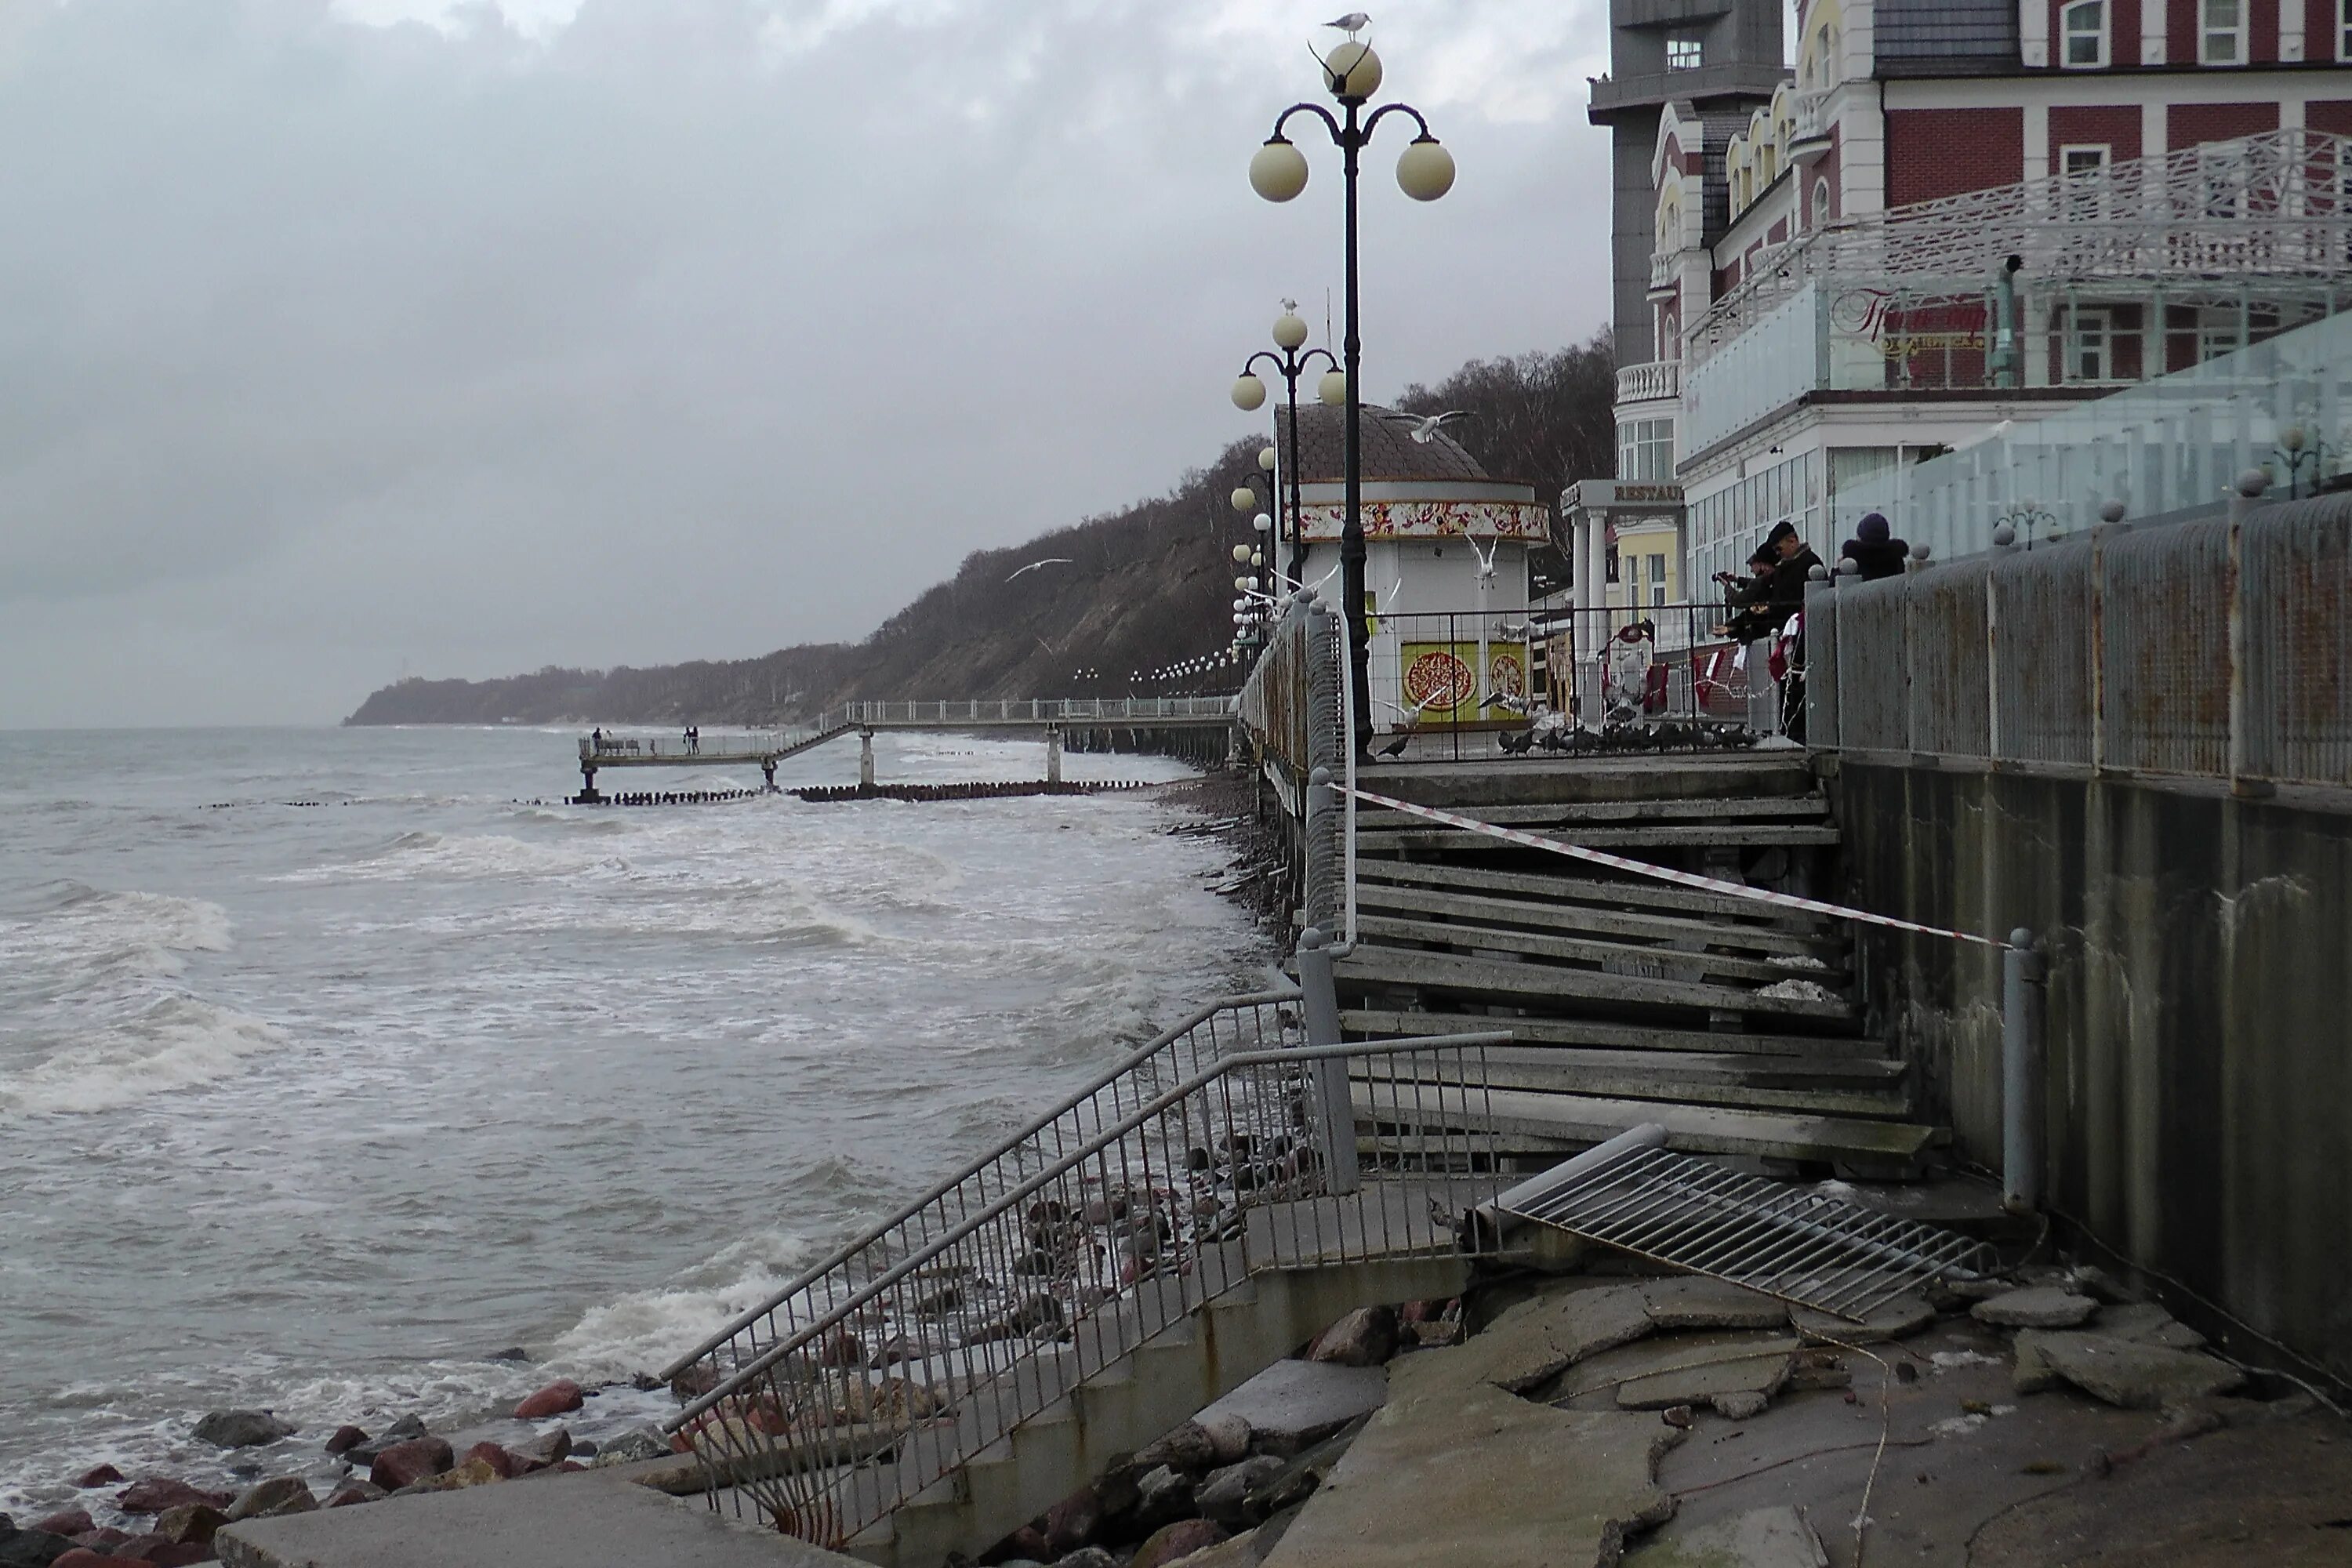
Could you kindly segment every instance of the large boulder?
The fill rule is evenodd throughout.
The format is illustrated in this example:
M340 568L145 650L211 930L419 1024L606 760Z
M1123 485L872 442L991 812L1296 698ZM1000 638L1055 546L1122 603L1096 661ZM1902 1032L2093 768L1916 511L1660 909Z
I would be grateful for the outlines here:
M76 1488L87 1489L122 1482L124 1478L121 1472L111 1463L102 1463L79 1476L73 1483Z
M1105 1518L1100 1498L1092 1485L1082 1487L1050 1508L1040 1521L1048 1557L1065 1556L1091 1542Z
M1286 1470L1286 1460L1270 1455L1243 1459L1211 1473L1197 1489L1195 1501L1202 1516L1233 1530L1256 1523L1262 1516L1254 1500L1260 1488Z
M314 1510L319 1505L307 1481L300 1476L280 1476L259 1482L237 1497L225 1513L230 1522L247 1519L270 1518Z
M375 1456L368 1479L389 1493L449 1469L454 1465L456 1457L450 1444L444 1438L428 1436L394 1444Z
M1393 1307L1375 1306L1351 1310L1318 1336L1308 1351L1308 1360L1355 1367L1377 1366L1385 1363L1395 1354L1399 1342L1398 1317Z
M58 1556L76 1549L68 1538L38 1531L20 1530L8 1526L0 1529L0 1568L47 1568Z
M30 1522L29 1530L68 1537L75 1537L89 1531L97 1527L86 1509L75 1507L55 1512Z
M575 1444L567 1427L558 1426L551 1430L507 1446L508 1451L524 1462L524 1468L545 1468L561 1462L574 1452ZM595 1451L592 1447L588 1451L593 1455Z
M1226 1540L1228 1531L1212 1521L1192 1518L1166 1525L1147 1538L1129 1563L1129 1568L1163 1568Z
M515 1407L513 1415L516 1419L532 1420L579 1410L584 1403L584 1394L580 1384L570 1379L558 1379L527 1397Z
M596 1466L601 1467L630 1463L669 1456L673 1451L668 1438L655 1428L648 1426L631 1429L605 1441L593 1458Z
M369 1435L357 1426L346 1425L338 1427L326 1440L323 1446L324 1451L331 1455L341 1455L369 1441Z
M291 1435L298 1429L293 1424L281 1420L267 1410L214 1410L197 1421L193 1434L199 1440L225 1449L268 1445Z
M1218 1446L1215 1437L1198 1423L1188 1420L1135 1454L1134 1464L1142 1471L1162 1467L1180 1472L1203 1471L1217 1463Z
M1382 1370L1286 1359L1274 1363L1205 1409L1197 1419L1212 1432L1225 1417L1236 1418L1248 1428L1252 1444L1258 1452L1288 1455L1303 1452L1381 1405L1387 1397L1387 1378Z
M338 1486L326 1500L324 1507L331 1509L351 1506L379 1500L389 1494L368 1480L355 1477Z
M116 1495L115 1505L122 1512L131 1514L160 1513L183 1504L203 1503L225 1510L232 1500L230 1494L199 1489L173 1478L150 1477L131 1483Z
M1175 1521L1194 1517L1197 1513L1194 1483L1188 1474L1162 1466L1144 1473L1138 1480L1138 1500L1132 1513L1132 1528L1150 1532Z
M163 1511L154 1521L154 1532L175 1543L208 1544L219 1528L229 1521L227 1512L206 1504L196 1503L181 1505Z

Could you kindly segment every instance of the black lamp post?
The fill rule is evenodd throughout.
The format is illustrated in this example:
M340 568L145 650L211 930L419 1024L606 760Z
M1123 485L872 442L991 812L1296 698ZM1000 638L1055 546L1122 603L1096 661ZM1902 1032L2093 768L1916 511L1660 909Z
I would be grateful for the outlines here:
M1287 455L1283 477L1287 492L1288 536L1292 554L1285 575L1297 582L1303 570L1300 446L1298 428L1298 382L1303 374L1318 355L1328 368L1318 394L1339 390L1343 401L1346 377L1336 357L1324 348L1302 349L1307 333L1307 323L1297 315L1291 301L1285 300L1285 313L1276 321L1271 332L1279 353L1262 349L1249 357L1232 391L1233 402L1246 413L1263 406L1267 390L1255 371L1259 361L1266 361L1285 383Z
M1294 105L1276 118L1272 134L1250 162L1253 189L1268 201L1286 202L1297 196L1307 184L1308 168L1305 156L1282 132L1292 116L1306 112L1322 121L1343 155L1345 225L1345 324L1341 374L1345 383L1345 507L1341 542L1342 593L1353 679L1353 744L1360 756L1371 734L1368 625L1364 601L1366 552L1360 512L1360 355L1357 184L1360 154L1383 118L1402 113L1414 122L1420 133L1403 151L1397 164L1398 184L1407 195L1420 201L1436 200L1449 190L1455 175L1453 157L1431 134L1421 111L1402 103L1385 104L1365 115L1362 109L1381 82L1381 64L1370 47L1351 37L1320 58L1327 88L1341 104L1341 117L1311 101Z
M2313 467L2315 493L2320 480L2325 478L2326 458L2332 454L2328 443L2317 438L2302 425L2290 426L2281 434L2275 449L2277 457L2284 460L2289 483L2289 499L2298 499L2301 491L2301 469L2307 461Z

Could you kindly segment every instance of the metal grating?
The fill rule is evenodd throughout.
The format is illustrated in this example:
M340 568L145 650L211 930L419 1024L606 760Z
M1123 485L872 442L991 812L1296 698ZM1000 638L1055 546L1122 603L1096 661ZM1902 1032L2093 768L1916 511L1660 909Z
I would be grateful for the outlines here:
M1975 1279L1993 1270L1999 1262L1990 1247L1929 1226L1873 1212L1820 1191L1734 1173L1712 1163L1663 1148L1664 1130L1652 1124L1619 1136L1498 1196L1493 1207L1504 1215L1549 1226L1666 1265L1727 1280L1799 1305L1859 1322L1885 1303L1935 1279Z

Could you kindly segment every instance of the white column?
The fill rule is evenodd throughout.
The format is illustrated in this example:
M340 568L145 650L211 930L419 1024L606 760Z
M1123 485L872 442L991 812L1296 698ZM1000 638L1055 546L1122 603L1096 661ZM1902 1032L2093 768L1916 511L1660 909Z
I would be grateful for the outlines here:
M2027 102L2023 110L2021 178L2028 181L2037 180L2052 173L2053 154L2049 129L2049 104L2045 101L2037 100Z
M2021 64L2028 68L2045 68L2050 63L2049 7L2041 0L2021 0L2019 6L2020 36Z
M2168 62L2166 32L2168 22L2168 0L2138 0L2142 65L2162 65Z
M2143 118L2141 155L2144 159L2163 157L2168 151L2168 101L2159 98L2146 102L2142 107Z
M2281 61L2296 62L2306 58L2307 0L2280 0L2278 44ZM2334 7L2335 0L2320 0L2318 10L2323 19ZM2329 58L2329 51L2323 50L2318 58Z

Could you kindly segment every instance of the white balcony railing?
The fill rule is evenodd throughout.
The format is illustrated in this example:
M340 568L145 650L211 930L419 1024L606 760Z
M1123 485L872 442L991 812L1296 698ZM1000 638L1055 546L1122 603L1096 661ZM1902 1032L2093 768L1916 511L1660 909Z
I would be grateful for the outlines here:
M1653 290L1673 288L1676 280L1676 255L1671 252L1659 252L1653 255L1650 265L1649 288Z
M1826 147L1799 151L1800 144L1816 141L1826 142L1833 120L1828 110L1830 89L1797 93L1792 103L1790 157L1794 161L1802 161L1826 151Z
M1676 397L1679 392L1679 361L1668 360L1622 366L1617 371L1617 400L1620 404Z

